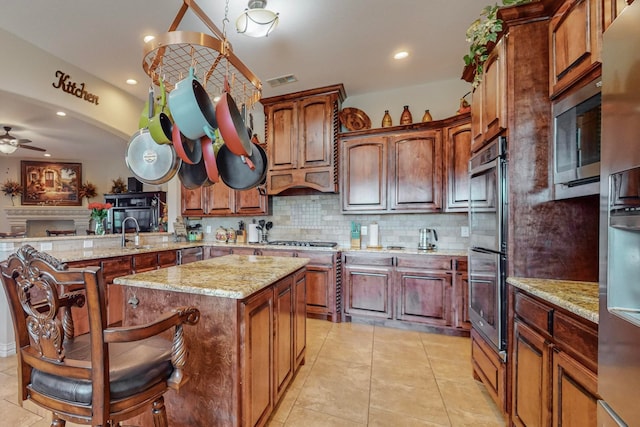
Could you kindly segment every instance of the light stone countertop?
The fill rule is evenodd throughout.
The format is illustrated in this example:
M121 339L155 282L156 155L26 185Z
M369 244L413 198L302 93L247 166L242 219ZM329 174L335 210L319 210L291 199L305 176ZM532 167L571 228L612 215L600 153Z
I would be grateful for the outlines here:
M587 282L530 278L508 277L507 282L512 285L528 292L542 299L565 309L597 324L599 321L599 294L597 282Z
M281 257L246 255L228 255L224 256L156 270L119 277L114 279L115 284L144 288L181 292L236 299L243 299L284 277L303 267L310 261L306 258L292 257Z

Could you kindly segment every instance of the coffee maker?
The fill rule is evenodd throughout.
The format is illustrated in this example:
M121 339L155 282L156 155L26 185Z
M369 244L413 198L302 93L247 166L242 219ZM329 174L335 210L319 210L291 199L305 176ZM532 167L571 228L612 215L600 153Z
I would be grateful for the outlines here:
M438 240L436 230L428 228L419 228L419 241L418 250L432 251L436 250L436 246L435 242Z

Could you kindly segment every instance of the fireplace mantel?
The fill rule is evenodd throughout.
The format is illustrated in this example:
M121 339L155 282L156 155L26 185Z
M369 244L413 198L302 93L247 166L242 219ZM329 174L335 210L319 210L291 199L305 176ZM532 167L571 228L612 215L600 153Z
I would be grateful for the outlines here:
M90 213L86 207L50 206L29 206L5 207L5 213L11 229L17 229L21 228L26 230L28 220L42 221L73 220L75 229L78 230L84 230L89 227Z

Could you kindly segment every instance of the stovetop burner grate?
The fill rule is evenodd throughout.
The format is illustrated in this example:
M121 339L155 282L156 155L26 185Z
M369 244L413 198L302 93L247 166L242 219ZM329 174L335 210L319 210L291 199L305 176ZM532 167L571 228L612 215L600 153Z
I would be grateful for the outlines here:
M337 246L336 242L312 241L310 241L276 240L278 241L273 241L268 243L269 245L286 246L312 247L319 247L332 248Z

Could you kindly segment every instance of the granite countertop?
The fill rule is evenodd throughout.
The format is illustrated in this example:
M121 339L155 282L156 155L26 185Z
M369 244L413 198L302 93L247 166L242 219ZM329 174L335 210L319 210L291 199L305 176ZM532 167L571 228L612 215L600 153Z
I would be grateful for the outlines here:
M189 293L236 299L243 299L299 269L305 266L310 261L305 258L244 255L228 255L224 256L156 270L119 277L114 279L114 283L128 286Z
M599 294L597 282L587 282L530 278L510 277L506 279L509 284L526 291L542 299L565 309L597 324L599 321Z

